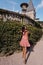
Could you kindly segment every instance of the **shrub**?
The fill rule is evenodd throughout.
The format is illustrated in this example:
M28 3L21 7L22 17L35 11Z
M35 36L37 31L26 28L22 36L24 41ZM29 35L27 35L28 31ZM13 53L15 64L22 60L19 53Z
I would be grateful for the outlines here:
M0 52L4 51L4 54L10 53L8 52L12 53L17 50L21 50L21 48L19 44L20 41L22 36L21 32L20 32L23 25L22 24L17 22L16 24L16 21L12 22L8 21L6 22L2 22L1 20L0 25ZM35 45L36 43L36 41L38 41L42 35L42 30L41 29L30 25L26 25L28 30L30 31L30 33L29 40L31 45ZM13 51L11 52L9 51Z

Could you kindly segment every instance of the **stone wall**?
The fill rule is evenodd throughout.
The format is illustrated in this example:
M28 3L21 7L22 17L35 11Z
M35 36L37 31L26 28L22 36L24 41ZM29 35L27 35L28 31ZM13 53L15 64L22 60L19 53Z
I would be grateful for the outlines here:
M35 12L33 11L29 11L31 12L28 12L25 14L34 20L35 20Z
M0 16L2 17L0 17L4 22L8 20L13 21L17 21L23 23L21 24L26 24L35 25L32 23L36 22L28 16L27 15L14 12L5 10L0 10Z

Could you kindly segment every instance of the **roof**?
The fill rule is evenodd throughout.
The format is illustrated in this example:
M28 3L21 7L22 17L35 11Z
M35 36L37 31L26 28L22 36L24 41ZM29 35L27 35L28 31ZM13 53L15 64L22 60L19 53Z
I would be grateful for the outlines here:
M17 12L11 11L4 9L0 9L0 13L9 14L17 14Z
M23 7L21 6L26 5L24 6L28 7L28 4L27 3L23 3L19 6Z
M32 0L30 0L28 4L27 12L28 10L28 12L31 11L35 11L34 4L33 6Z

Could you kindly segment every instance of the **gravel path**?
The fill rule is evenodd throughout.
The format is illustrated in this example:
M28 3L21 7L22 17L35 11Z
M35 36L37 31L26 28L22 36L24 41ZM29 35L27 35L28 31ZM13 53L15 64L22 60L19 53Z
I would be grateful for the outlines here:
M26 65L43 65L43 36L40 41L36 43L38 44L34 47L33 52L32 51L28 57L28 59ZM13 55L6 57L0 57L0 65L25 65L23 62L22 53L23 52L19 53L14 53Z

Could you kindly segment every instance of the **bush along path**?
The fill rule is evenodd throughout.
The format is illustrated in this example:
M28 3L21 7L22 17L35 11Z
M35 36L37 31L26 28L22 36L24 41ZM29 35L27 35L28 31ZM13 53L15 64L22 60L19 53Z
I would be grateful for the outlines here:
M11 55L16 51L18 51L22 49L19 45L20 39L21 41L22 33L20 32L23 25L22 24L15 21L14 22L8 21L6 22L0 21L0 53L3 55ZM39 25L37 29L37 26L35 25L36 26L26 25L29 32L30 32L29 37L30 44L32 45L32 46L36 44L36 42L40 39L42 35L42 31Z
M31 55L29 51L27 55L28 57L26 65L43 65L43 35L42 38L41 37L40 42L39 40L31 53ZM22 65L20 64L25 65L23 62L22 53L23 52L17 53L15 52L13 55L9 56L5 57L7 56L1 57L0 58L0 65Z

